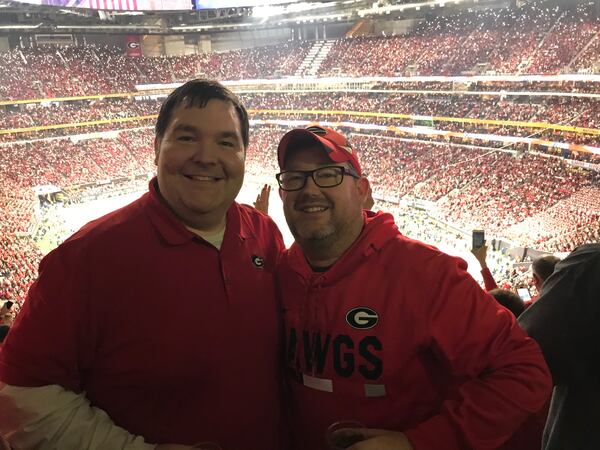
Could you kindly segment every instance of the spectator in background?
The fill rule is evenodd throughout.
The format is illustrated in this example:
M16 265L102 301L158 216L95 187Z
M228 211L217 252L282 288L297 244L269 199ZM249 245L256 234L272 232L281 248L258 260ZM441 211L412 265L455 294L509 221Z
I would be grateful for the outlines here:
M279 142L278 161L282 172L277 175L286 219L296 241L282 259L278 272L282 298L287 342L286 364L291 386L293 436L299 449L326 450L326 429L336 421L352 419L369 428L354 431L361 442L348 448L355 450L382 450L496 448L509 438L524 419L544 406L552 382L538 346L518 327L509 312L497 306L466 272L466 263L400 234L390 214L362 210L368 190L356 153L342 135L328 128L311 127L289 131Z
M521 298L517 294L512 291L504 289L500 289L496 288L488 291L490 295L494 297L498 303L507 309L517 318L526 308L525 304Z
M533 282L539 294L545 281L553 272L555 266L560 260L559 258L553 255L545 255L534 260L532 264ZM479 263L481 268L481 272L484 282L486 291L491 291L499 288L498 286L487 264L487 245L484 245L475 249L472 249L471 251ZM535 301L537 297L534 297L531 301ZM529 303L524 306L527 307Z
M533 280L538 293L541 292L543 285L547 278L551 276L555 269L556 264L561 260L553 255L545 255L534 260L532 264Z
M519 319L521 326L539 343L553 376L554 390L543 440L543 450L595 450L600 448L600 411L598 407L600 403L600 336L598 322L600 315L600 243L580 246L562 261L558 262L554 273L546 280L539 298Z
M193 80L174 90L164 102L156 123L155 154L158 176L150 181L149 192L131 204L88 224L43 259L38 277L0 354L0 417L12 417L10 421L0 420L0 430L16 448L56 449L167 450L184 449L200 441L212 441L228 450L279 450L279 331L273 271L277 257L283 249L282 237L272 220L250 207L239 205L234 201L242 185L249 127L246 110L233 93L216 82ZM156 320L157 311L162 311L159 329Z
M10 326L8 325L0 325L0 344L2 344L7 336L10 329Z
M10 313L11 310L14 305L14 302L10 301L5 301L0 308L0 321L5 316Z
M485 289L489 292L499 288L487 264L487 251L488 247L485 241L483 246L472 249L471 248L471 252L475 257L479 263L481 268L481 273L484 281Z

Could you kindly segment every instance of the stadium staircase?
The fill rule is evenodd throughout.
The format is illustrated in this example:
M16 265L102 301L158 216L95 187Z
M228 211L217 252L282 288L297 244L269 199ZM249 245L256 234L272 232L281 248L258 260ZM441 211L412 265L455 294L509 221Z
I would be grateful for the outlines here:
M539 50L545 45L546 41L551 35L551 34L558 25L562 19L567 13L563 13L556 21L552 26L544 35L535 49L529 56L526 60L519 64L517 71L517 76L527 72L527 70L534 60Z
M131 58L131 61L132 65L139 74L142 81L146 83L149 83L150 81L148 77L141 69L136 63L134 58Z
M449 68L454 62L459 55L459 54L460 53L456 52L442 65L442 70ZM461 40L458 45L461 48L469 41L473 38L472 37L476 31L477 30L473 30L472 32ZM425 53L419 58L418 62L421 63L425 57Z
M598 32L576 55L569 63L566 67L565 70L566 73L571 73L571 69L574 64L581 58L581 56L585 54L589 47L593 45L596 41L600 39L600 32ZM590 65L590 68L592 68L592 65Z
M372 36L374 33L374 21L369 19L363 19L356 22L351 29L347 32L345 36L347 39L362 36Z
M334 43L333 41L317 41L312 45L303 61L299 66L295 73L296 76L316 76L321 65L333 47Z

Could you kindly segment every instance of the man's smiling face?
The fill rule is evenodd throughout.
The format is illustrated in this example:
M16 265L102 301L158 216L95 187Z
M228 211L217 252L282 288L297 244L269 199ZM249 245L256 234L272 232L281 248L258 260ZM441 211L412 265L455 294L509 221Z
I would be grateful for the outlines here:
M229 102L216 99L211 99L204 108L178 106L173 112L165 133L155 139L155 160L157 167L159 188L161 195L184 224L193 226L202 221L202 217L208 215L225 215L238 193L243 183L245 151L239 118L233 105Z

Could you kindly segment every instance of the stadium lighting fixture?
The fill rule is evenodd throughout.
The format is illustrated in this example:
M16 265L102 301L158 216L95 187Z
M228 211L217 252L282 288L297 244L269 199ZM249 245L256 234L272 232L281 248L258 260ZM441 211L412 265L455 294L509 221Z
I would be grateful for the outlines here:
M114 16L133 16L144 15L146 14L142 11L116 11L112 12L113 17Z
M80 16L85 16L87 15L81 12L68 9L60 9L59 11L65 14L70 14Z
M339 2L312 3L308 2L301 2L299 3L292 3L285 6L281 5L274 5L268 4L253 7L252 12L252 16L258 18L267 18L289 14L295 14L306 11L312 11L319 9L332 7L338 4Z
M357 13L359 17L364 17L368 15L380 14L389 14L392 12L401 12L407 9L413 8L418 11L423 7L428 6L432 9L438 7L444 7L450 0L434 0L430 1L425 1L417 3L405 3L398 5L389 5L381 7L375 2L372 7L365 9L358 10ZM452 0L457 4L463 3L468 0Z
M183 26L170 27L168 30L179 31L202 31L214 29L233 29L241 27L251 27L257 25L254 23L241 23L237 24L231 24L209 25Z
M266 5L268 6L261 6L252 8L252 16L259 18L268 18L274 16L283 14L285 12L285 8L278 6L272 6Z
M36 29L42 26L44 24L40 23L36 25L2 25L1 24L0 29Z
M295 3L291 4L286 8L286 12L293 13L301 12L311 10L327 8L332 7L337 5L339 3L334 1L335 2L313 3Z
M281 20L281 22L295 22L297 25L300 21L305 22L311 20L319 21L326 20L341 20L349 16L346 14L331 14L329 15L307 16L295 17Z
M68 29L76 30L80 29L87 30L85 29L110 30L115 31L120 30L127 31L136 30L140 31L157 30L161 30L161 27L157 25L65 25L60 25L55 27L57 29L70 30Z

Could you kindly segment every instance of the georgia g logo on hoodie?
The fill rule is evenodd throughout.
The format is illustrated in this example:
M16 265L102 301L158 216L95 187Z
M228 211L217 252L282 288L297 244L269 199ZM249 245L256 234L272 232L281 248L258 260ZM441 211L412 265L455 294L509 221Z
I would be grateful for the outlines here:
M377 324L378 320L378 314L374 310L367 307L357 307L350 310L346 315L346 322L352 327L356 329L361 329L361 330L373 328Z

